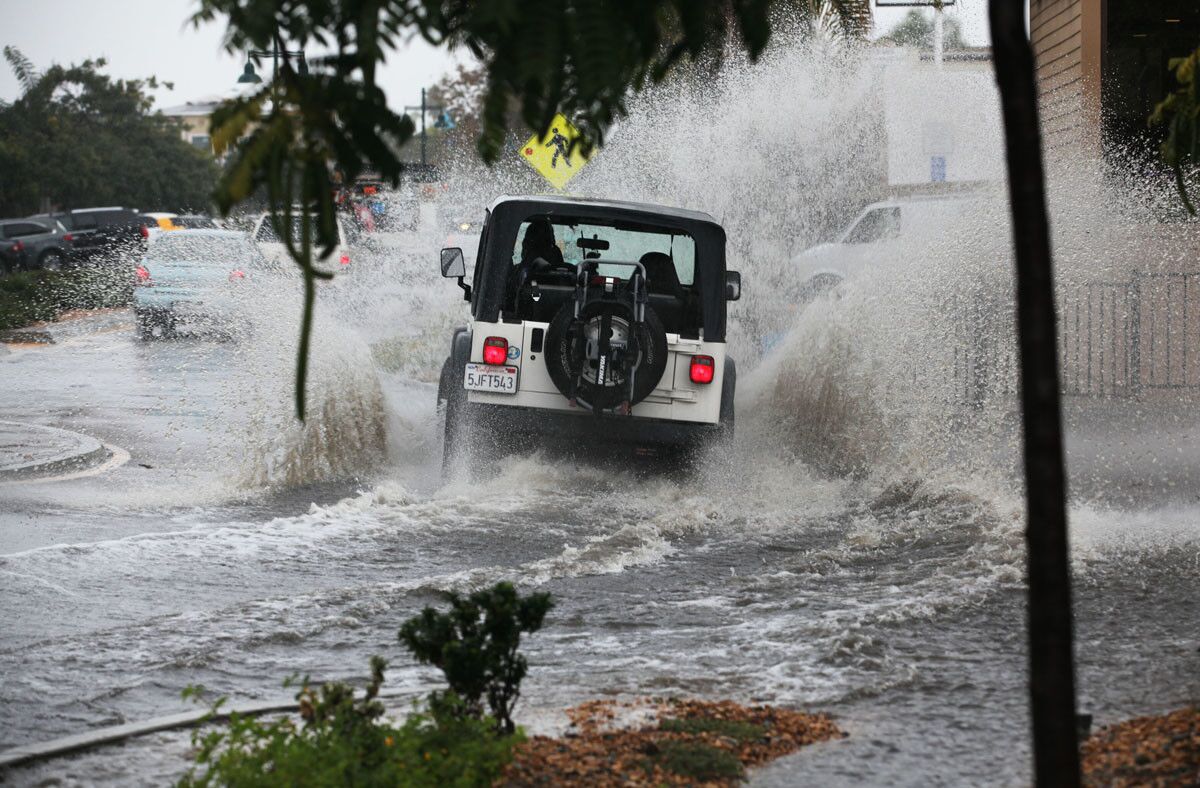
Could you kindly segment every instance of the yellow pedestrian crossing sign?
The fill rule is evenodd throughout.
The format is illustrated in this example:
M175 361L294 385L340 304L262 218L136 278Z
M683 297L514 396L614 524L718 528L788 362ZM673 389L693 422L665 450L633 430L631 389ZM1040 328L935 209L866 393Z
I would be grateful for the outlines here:
M535 133L520 150L520 154L523 159L556 188L561 190L583 167L589 160L583 156L581 147L572 148L572 143L581 136L577 128L561 114L556 114L552 121L549 130L544 138Z

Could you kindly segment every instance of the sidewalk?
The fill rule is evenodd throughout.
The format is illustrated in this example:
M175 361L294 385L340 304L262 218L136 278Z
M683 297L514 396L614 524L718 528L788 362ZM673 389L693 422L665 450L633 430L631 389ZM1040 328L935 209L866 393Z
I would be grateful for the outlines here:
M110 451L96 439L81 434L39 425L0 421L0 482L36 479L73 471L85 470L107 461L111 455Z

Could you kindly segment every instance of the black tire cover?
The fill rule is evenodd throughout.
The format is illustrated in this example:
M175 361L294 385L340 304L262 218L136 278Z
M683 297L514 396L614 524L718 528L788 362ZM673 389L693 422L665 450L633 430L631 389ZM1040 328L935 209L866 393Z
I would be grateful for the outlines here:
M644 320L640 327L635 328L635 337L642 357L635 370L635 382L631 406L645 399L659 383L666 369L668 352L665 328L652 308L648 304L644 311ZM545 347L545 359L549 374L556 387L566 396L570 396L572 382L578 370L572 370L572 348L568 329L574 318L574 302L568 301L558 311L548 326ZM609 410L625 401L626 386L599 386L581 377L576 391L579 402L592 409ZM633 325L633 307L624 301L595 300L585 305L581 312L581 320L586 323L607 311Z

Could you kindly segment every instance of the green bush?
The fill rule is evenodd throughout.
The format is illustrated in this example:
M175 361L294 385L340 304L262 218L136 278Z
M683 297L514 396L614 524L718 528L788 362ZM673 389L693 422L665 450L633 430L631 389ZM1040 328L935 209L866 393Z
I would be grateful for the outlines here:
M698 734L711 733L736 740L743 743L759 740L767 735L767 730L765 726L747 722L709 718L696 718L667 719L660 722L660 730L694 735Z
M548 593L535 593L521 598L510 583L500 583L492 588L475 592L465 597L455 593L446 594L451 608L446 614L429 607L403 625L398 636L420 662L435 665L442 670L452 692L463 701L467 713L476 718L482 718L484 698L500 732L511 733L515 730L511 715L519 696L519 686L527 671L527 661L518 652L521 632L537 632L553 604Z
M0 278L0 329L18 328L40 321L54 320L62 310L57 303L56 290L60 274L43 271L31 271L12 274Z
M510 719L528 663L517 651L521 633L539 630L552 603L547 593L519 597L511 584L503 583L465 597L449 593L452 611L443 615L430 607L404 625L399 636L420 661L437 665L446 673L450 690L435 693L398 728L381 719L385 709L378 698L386 665L380 656L371 659L371 678L362 696L356 698L353 688L343 683L328 683L316 691L304 679L297 695L302 723L297 725L290 716L268 721L233 713L226 726L199 728L193 735L195 765L181 781L180 786L389 786L488 786L500 777L522 736ZM207 719L211 722L219 715L223 700L218 700ZM496 717L483 714L483 696ZM198 697L200 689L188 688L184 697Z
M703 743L672 740L661 742L657 750L646 763L648 772L655 766L678 775L700 781L741 778L744 774L744 768L738 758L729 752Z
M355 698L353 688L341 683L325 684L318 693L304 684L297 696L302 724L296 725L290 717L269 721L233 714L224 728L198 730L193 736L197 765L178 783L185 788L205 786L367 786L486 786L495 782L511 759L513 746L523 739L520 734L497 736L493 720L471 718L452 694L443 694L425 710L417 708L399 728L380 720L385 709L377 698L385 665L380 657L371 660L372 677L363 697ZM213 708L213 716L220 712L220 700ZM194 697L199 690L191 689L184 693Z
M127 306L132 302L132 272L126 265L104 265L92 267L82 267L60 272L38 270L15 273L0 277L0 330L24 327L37 322L56 320L62 313L75 309L90 309Z

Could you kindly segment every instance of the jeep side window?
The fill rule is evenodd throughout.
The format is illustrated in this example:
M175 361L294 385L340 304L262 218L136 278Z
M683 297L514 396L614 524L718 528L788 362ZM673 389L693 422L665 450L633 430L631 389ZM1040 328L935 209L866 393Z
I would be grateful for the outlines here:
M872 210L863 216L847 235L844 243L855 244L873 243L897 237L900 232L900 207L885 207Z

